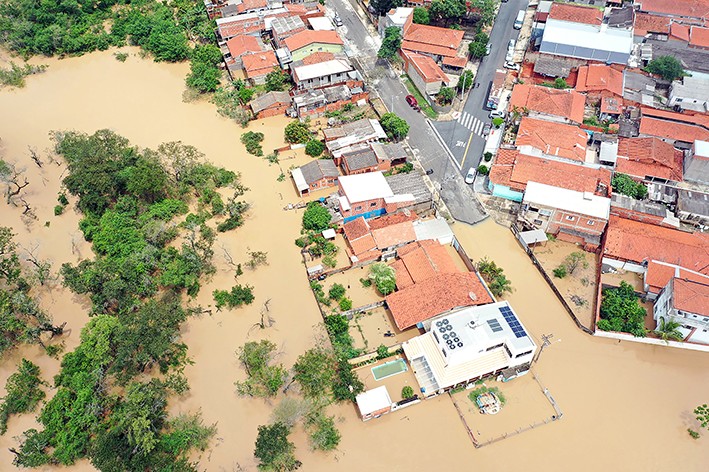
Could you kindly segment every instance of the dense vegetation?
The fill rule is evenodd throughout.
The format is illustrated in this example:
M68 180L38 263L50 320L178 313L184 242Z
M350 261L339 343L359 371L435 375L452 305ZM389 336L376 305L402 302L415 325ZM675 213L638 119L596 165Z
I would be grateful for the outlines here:
M45 404L38 419L43 429L26 431L20 450L13 450L16 466L34 467L49 463L71 464L86 456L99 470L196 470L186 457L191 448L205 449L216 427L203 425L199 415L186 415L170 419L166 410L169 395L184 393L188 387L181 371L188 361L186 345L180 341L180 326L188 317L202 309L182 307L181 294L195 295L200 289L200 278L215 271L211 261L215 231L207 223L214 216L239 227L248 205L237 200L245 191L236 174L202 162L202 155L194 148L178 143L165 143L156 150L134 148L126 139L106 129L91 135L72 132L55 133L56 151L66 159L68 173L63 182L84 215L80 225L86 239L92 242L96 258L62 266L63 283L77 293L90 295L93 319L82 329L79 347L64 356L59 374L54 378L55 396ZM225 203L217 189L230 186L234 195ZM180 235L182 243L169 245ZM187 213L192 206L197 213Z
M6 395L0 399L0 435L5 434L7 427L7 423L10 415L30 412L34 410L41 400L45 398L45 393L40 387L43 383L40 377L40 371L39 367L26 359L22 359L18 371L12 374L8 379L6 387Z
M600 319L597 324L598 328L605 331L611 331L626 332L632 334L637 337L643 337L647 334L644 325L644 319L647 313L645 309L641 306L632 286L622 280L618 288L612 288L604 289L602 293L602 300L600 310Z
M398 27L388 27L385 31L385 35L382 41L382 43L378 52L378 58L389 59L394 57L400 48L402 40L401 31Z
M640 200L644 199L648 193L647 186L641 182L637 182L627 175L620 173L615 173L612 179L611 185L614 191L631 197Z
M684 70L681 62L676 58L672 56L661 56L656 58L655 58L649 62L645 69L649 73L660 75L663 79L671 81L675 80L687 75L686 71Z
M380 122L383 129L390 138L398 141L406 137L410 129L409 125L406 121L395 114L390 112L382 115Z
M0 3L0 41L10 49L26 57L38 54L49 56L56 55L76 55L129 43L139 46L154 56L156 61L176 62L192 58L192 70L187 80L190 86L201 92L214 91L221 75L217 65L221 60L221 56L216 59L217 46L199 46L192 51L188 42L206 43L214 41L214 22L207 18L204 4L190 0L173 0L168 3L155 0L112 0L63 2L22 0L7 0Z
M513 290L511 282L506 276L503 269L497 265L494 261L490 261L485 257L478 262L477 267L478 270L487 284L490 292L497 297L501 297L506 293L511 293Z

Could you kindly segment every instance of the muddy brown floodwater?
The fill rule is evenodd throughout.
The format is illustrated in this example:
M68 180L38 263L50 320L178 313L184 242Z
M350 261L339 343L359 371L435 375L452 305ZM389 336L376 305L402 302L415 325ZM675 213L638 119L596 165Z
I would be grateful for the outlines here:
M137 58L135 49L125 64L115 60L110 51L60 61L51 59L37 61L51 66L44 74L28 78L26 89L0 91L0 134L3 158L26 168L31 181L28 198L38 217L29 227L16 210L1 203L2 224L14 227L19 243L58 266L92 254L77 229L79 216L71 211L57 218L52 214L64 166L47 163L39 170L29 158L29 145L46 159L51 129L72 129L89 132L108 127L140 146L153 147L164 141L179 140L197 147L214 163L241 172L253 207L245 227L220 235L214 247L218 273L201 291L196 302L209 306L213 289L233 286L233 272L223 258L225 249L235 261L246 261L248 251L267 251L269 264L246 272L238 281L255 286L255 304L235 311L224 311L188 321L182 331L194 364L186 369L192 391L170 403L172 412L201 410L206 421L218 423L218 433L209 450L198 456L201 471L256 470L252 455L257 426L268 422L272 405L260 400L241 399L234 394L233 382L244 377L233 352L248 339L271 338L281 349L280 362L289 367L298 355L313 344L319 313L307 283L299 252L293 242L298 235L301 211L282 211L285 204L299 201L289 180L277 182L279 173L308 159L299 152L286 154L279 167L245 153L239 141L242 128L218 116L211 104L181 102L187 65L157 64ZM593 338L578 331L507 230L490 221L473 228L457 223L455 232L473 259L486 255L503 266L516 289L509 299L534 337L550 333L560 340L546 349L535 369L564 412L563 420L477 450L472 447L448 396L443 396L364 424L358 420L353 406L332 406L344 439L335 454L310 453L304 432L296 430L292 436L305 471L513 470L594 471L598 469L632 471L705 470L709 457L708 438L689 439L686 427L697 427L690 412L696 405L709 401L709 358L707 354ZM56 285L40 293L45 308L59 321L67 321L66 349L73 349L86 318L87 302ZM22 355L40 364L46 378L58 372L59 363L29 346L3 359L0 368L2 386ZM12 457L7 448L17 444L14 437L35 424L32 414L10 419L9 432L0 438L0 470L7 470ZM283 117L252 123L250 129L266 133L265 151L282 146ZM275 324L264 331L257 327L266 300ZM81 462L71 470L93 470L87 462Z

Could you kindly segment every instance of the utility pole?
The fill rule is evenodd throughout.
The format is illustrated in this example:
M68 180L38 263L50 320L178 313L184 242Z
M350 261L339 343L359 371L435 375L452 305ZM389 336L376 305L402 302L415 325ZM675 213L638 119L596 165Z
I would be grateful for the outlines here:
M543 342L536 354L536 355L532 362L533 363L537 362L543 351L545 347L546 347L552 344L551 339L553 338L553 334L551 333L547 335L543 334L541 336ZM559 339L557 342L560 341Z

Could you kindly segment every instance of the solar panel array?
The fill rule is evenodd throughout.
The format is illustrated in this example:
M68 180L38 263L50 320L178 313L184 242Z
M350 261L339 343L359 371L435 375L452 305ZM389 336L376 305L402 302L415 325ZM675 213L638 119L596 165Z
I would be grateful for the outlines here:
M503 329L496 318L491 319L487 320L487 322L493 332L499 332L503 330Z
M519 338L526 337L527 335L524 329L519 322L514 314L508 306L504 306L499 308L501 313L509 325L516 337Z

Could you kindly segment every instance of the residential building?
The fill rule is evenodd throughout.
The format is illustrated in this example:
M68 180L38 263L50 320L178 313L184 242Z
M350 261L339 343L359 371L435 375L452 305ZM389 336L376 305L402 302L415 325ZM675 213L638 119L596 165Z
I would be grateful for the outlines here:
M266 20L270 20L274 18L290 16L288 10L284 8L278 8L260 12L248 13L230 17L216 19L217 31L218 38L222 41L226 41L236 36L243 35L249 35L260 36L262 32L267 29Z
M687 0L681 1L659 0L644 0L636 3L639 11L654 14L660 16L701 20L703 21L709 17L709 1L705 0Z
M397 290L400 291L439 275L462 273L462 269L456 264L447 247L441 243L431 240L421 240L405 246L397 250L397 259L390 266L395 269ZM404 309L401 313L405 316L409 316ZM407 327L412 326L410 323Z
M617 160L615 167L616 171L630 176L640 180L661 180L666 181L670 180L679 182L683 180L683 152L658 138L652 137L640 137L636 138L618 138Z
M690 26L689 39L689 48L695 48L709 50L709 28L704 27L695 25Z
M672 320L681 324L680 331L685 337L682 341L703 344L709 344L709 276L700 281L675 277L671 279L667 285L660 293L653 307L653 317L658 324L663 320L668 321Z
M248 35L238 35L228 40L222 49L226 66L230 73L236 70L241 70L244 68L242 58L245 55L261 52L266 49L259 37Z
M335 186L339 175L338 169L331 159L318 159L310 162L299 168L293 170L291 174L300 195L303 196L308 194L312 191L316 191L321 189Z
M546 23L540 47L540 53L571 57L607 63L627 64L633 45L633 35L631 31L615 28L609 28L607 24L598 25L575 22L556 20L550 17Z
M590 96L600 96L604 94L611 94L620 97L623 95L623 71L610 66L598 64L590 64L590 65L579 67L576 85L576 91L583 92Z
M244 70L247 78L252 81L255 85L260 85L265 83L266 76L275 69L279 68L279 64L275 54L273 51L264 51L258 53L243 55L242 59Z
M507 301L492 304L465 308L435 319L426 333L406 341L402 345L404 352L414 371L422 393L426 397L441 393L451 388L466 386L486 376L494 376L512 368L519 376L529 371L537 346Z
M292 67L292 73L296 88L299 90L307 90L347 83L348 80L361 80L358 74L346 59L334 59L325 62L294 67Z
M600 245L602 235L608 222L610 209L610 198L597 195L590 192L581 192L534 182L528 182L524 195L518 219L524 224L532 229L540 229L564 241L582 244L587 251L595 251Z
M677 216L682 222L696 226L703 230L709 229L709 194L707 193L684 189L679 189L676 208Z
M323 88L297 91L293 98L293 102L297 115L302 118L303 117L322 114L328 111L333 111L341 109L346 103L354 104L367 99L369 95L368 91L364 90L364 85L362 81L354 80L344 84L335 85Z
M610 214L624 218L647 223L663 226L678 228L681 221L672 214L666 206L660 203L643 200L639 200L619 193L613 193L611 196L611 203Z
M575 4L554 2L551 6L547 21L550 19L552 20L576 23L580 23L597 26L601 26L603 19L603 11L598 8Z
M694 141L709 141L709 117L699 116L695 116L658 110L647 107L642 107L642 115L640 121L639 132L640 136L655 136L672 143L677 147L681 146L685 149L689 149Z
M326 17L320 17L316 18L309 18L308 22L310 29L318 31L323 30L335 31L336 27L330 19Z
M387 138L386 134L378 121L374 119L367 119L365 118L333 128L327 128L323 131L328 151L333 157L337 158L341 157L343 153L353 149L354 147L363 143L375 142Z
M692 233L618 217L610 216L603 249L603 263L617 269L621 269L644 274L649 261L654 260L679 265L693 271L709 275L709 254L706 250L709 245L709 234L696 232Z
M257 119L280 115L284 115L286 111L291 105L291 98L288 92L272 91L274 92L268 92L251 100L249 105Z
M342 170L345 175L350 175L378 171L386 172L391 169L391 164L389 160L380 161L373 150L368 146L364 148L343 153L340 160Z
M344 43L336 31L320 30L321 31L305 30L288 37L282 42L290 53L293 61L301 60L311 54L318 52L329 52L335 54L341 54L344 50Z
M431 57L405 50L401 50L401 56L404 62L404 66L407 73L417 88L425 97L435 95L439 92L442 87L449 86L452 82L451 80Z
M682 110L686 110L703 113L709 112L709 74L695 72L690 76L686 76L677 81L672 82L670 89L669 100L668 106L673 107L678 111Z
M647 269L643 277L643 289L646 293L647 298L653 302L657 297L673 278L678 278L702 283L706 283L708 278L707 275L693 271L679 265L667 263L655 260L650 260L647 265Z
M584 116L585 96L572 89L568 90L561 90L547 87L524 84L517 84L513 89L509 104L510 112L528 113L530 117L562 122L581 124Z
M351 261L354 263L379 258L383 251L390 251L416 240L417 236L413 223L418 217L415 212L406 211L367 220L363 217L356 218L343 225L344 236L352 252Z
M276 18L272 20L271 25L272 36L276 45L280 48L285 46L285 39L286 39L298 33L306 31L306 25L300 17L295 16Z
M383 161L389 161L391 167L404 164L408 161L408 154L403 144L401 143L392 143L370 142L369 145L376 155L378 160Z
M688 152L684 160L684 181L702 185L709 185L709 136L706 140L695 140Z
M523 117L520 122L515 144L521 153L533 156L559 158L583 163L586 159L586 151L589 135L578 126L556 122Z
M414 8L399 7L391 10L383 17L381 17L378 26L378 31L380 36L384 37L386 29L390 27L398 27L402 32L402 36L403 38L403 33L412 23Z
M433 196L431 189L427 185L423 177L423 173L419 171L414 171L406 173L404 172L384 177L395 195L409 195L413 196L413 202L409 203L407 207L412 210L423 216L434 211Z
M634 36L636 37L636 41L640 42L645 38L662 39L666 40L669 34L672 21L670 17L656 15L638 12L635 14L634 31Z
M406 23L404 28L401 49L429 56L436 62L441 62L445 57L453 58L459 56L459 52L465 31L410 23ZM460 55L467 53L466 51Z
M395 195L381 172L372 172L368 173L338 177L339 197L339 212L344 223L361 216L365 218L380 216L386 213L393 213L412 204L414 199L412 195Z
M609 196L611 184L611 170L598 166L592 167L564 161L531 156L514 149L499 149L494 165L490 169L489 179L490 183L489 187L493 195L518 202L522 201L527 184L532 181L557 187L561 187L580 192L588 192L605 197Z
M364 392L356 396L355 400L362 420L367 421L373 418L378 418L383 415L391 412L394 402L392 402L385 384L376 388Z

